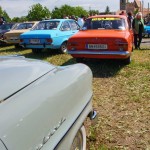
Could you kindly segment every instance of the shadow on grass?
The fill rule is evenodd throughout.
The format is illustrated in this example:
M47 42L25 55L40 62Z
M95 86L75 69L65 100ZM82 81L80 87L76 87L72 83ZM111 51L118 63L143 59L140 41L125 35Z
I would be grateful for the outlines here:
M83 63L90 67L91 71L92 69L93 77L98 78L107 78L115 76L124 66L125 68L125 65L119 60L89 60ZM66 62L63 64L61 65L65 66L63 65L68 65L75 64L76 62L74 58L73 58L71 59L70 59Z
M16 48L12 45L7 46L9 45L1 47L0 48L1 48L0 52L17 52L25 50L24 48L20 47L21 48ZM3 48L4 48L4 49L3 50Z
M41 59L45 59L49 57L51 57L55 55L59 55L59 52L56 50L46 50L44 51L43 51L39 53L31 53L33 52L29 53L23 55L27 58Z
M91 69L93 73L93 76L96 78L107 78L115 76L125 65L119 60L100 60L98 61L91 61L90 63L90 61L86 63Z

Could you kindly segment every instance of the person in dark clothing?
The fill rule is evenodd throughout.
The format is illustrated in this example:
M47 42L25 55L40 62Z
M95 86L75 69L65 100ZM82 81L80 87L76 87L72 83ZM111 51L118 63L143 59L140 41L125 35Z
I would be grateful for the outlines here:
M144 30L144 22L142 18L142 13L139 12L139 14L138 12L133 20L132 26L134 34L134 41L135 49L140 49L140 45L142 40L142 34Z
M0 16L0 26L4 24L5 23L4 18Z
M133 17L131 12L128 12L127 15L128 20L129 28L132 29L132 23L134 18Z

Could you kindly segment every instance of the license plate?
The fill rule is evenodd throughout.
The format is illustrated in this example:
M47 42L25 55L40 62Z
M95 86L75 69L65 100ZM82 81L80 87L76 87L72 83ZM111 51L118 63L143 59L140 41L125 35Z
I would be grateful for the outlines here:
M10 37L10 40L18 40L18 37Z
M30 43L35 44L39 44L40 42L40 40L38 39L32 39L31 38Z
M107 49L107 44L88 44L88 49L97 49L95 50L100 49Z

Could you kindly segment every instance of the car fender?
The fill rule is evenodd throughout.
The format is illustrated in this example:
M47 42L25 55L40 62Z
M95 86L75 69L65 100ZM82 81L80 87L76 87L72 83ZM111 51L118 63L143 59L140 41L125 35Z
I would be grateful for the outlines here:
M80 64L76 64L65 67L58 67L53 70L18 92L14 95L9 98L0 104L0 129L1 127L0 136L1 138L9 149L14 150L40 149L45 147L48 145L49 149L54 149L72 126L91 100L92 94L92 73L90 69L86 65ZM90 106L87 114L82 116L84 121L86 115L90 112L91 106ZM76 129L82 124L80 123Z

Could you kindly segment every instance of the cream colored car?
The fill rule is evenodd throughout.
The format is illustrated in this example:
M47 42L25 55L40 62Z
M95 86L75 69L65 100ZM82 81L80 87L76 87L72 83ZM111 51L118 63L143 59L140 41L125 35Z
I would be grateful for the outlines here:
M83 64L77 64L66 66L57 66L38 60L24 58L23 56L0 56L0 104L0 150L86 150L86 132L84 126L84 122L88 116L91 120L95 118L96 114L92 107L92 73L89 67Z
M20 36L21 34L30 30L39 22L23 22L25 23L20 23L16 24L14 28L12 28L14 29L4 34L4 39L6 43L10 44L14 44L17 49L19 46L20 40Z

